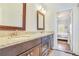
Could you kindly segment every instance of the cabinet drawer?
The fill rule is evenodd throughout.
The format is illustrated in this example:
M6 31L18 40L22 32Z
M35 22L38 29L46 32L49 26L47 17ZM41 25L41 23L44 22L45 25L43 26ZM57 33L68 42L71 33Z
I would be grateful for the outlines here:
M49 41L48 37L44 37L40 40L42 41L42 45L48 42L49 42Z
M48 38L47 37L43 37L42 40L42 42L47 40Z
M19 55L20 56L31 56L32 54L32 49Z
M35 46L41 43L41 39L38 38L38 39L33 40L32 42Z
M34 47L27 51L22 53L23 54L18 55L21 56L39 56L40 55L40 51L41 45L37 45L39 46Z

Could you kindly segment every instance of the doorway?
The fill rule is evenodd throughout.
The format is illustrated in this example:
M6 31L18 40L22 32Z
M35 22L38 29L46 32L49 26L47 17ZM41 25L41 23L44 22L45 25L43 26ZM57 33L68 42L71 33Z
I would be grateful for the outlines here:
M59 50L70 51L72 50L72 37L71 39L72 35L71 32L72 34L72 10L66 10L64 11L57 12L57 34L58 48Z

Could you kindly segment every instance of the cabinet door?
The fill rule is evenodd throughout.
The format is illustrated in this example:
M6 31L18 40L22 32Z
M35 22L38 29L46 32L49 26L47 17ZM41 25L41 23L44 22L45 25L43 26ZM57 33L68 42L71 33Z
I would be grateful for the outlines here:
M25 52L19 55L20 56L30 56L34 53L32 53L32 49L30 50Z
M42 54L41 52L42 56L46 56L48 54L49 48L49 41L44 44L42 44L42 48L41 50Z
M54 43L53 45L54 40L53 35L50 35L50 48L53 49Z
M35 47L30 49L30 50L27 51L19 55L20 56L39 56L40 54L40 50L41 46L39 45Z
M33 48L33 56L40 56L41 49L41 45L39 45Z

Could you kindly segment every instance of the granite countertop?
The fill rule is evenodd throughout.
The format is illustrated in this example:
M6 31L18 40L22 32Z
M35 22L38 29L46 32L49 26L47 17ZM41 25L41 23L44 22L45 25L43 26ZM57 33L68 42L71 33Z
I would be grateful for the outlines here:
M46 32L42 33L25 33L21 35L14 36L12 37L8 35L9 36L0 37L0 49L3 48L13 45L14 45L25 42L39 38L45 36L52 34L54 33L52 32Z

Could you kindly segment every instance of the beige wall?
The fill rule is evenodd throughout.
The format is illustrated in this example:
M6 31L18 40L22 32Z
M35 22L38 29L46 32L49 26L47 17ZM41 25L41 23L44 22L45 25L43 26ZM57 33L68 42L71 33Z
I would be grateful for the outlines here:
M52 10L51 12L51 7L49 10L49 7L42 4L38 4L34 3L35 4L31 3L27 3L26 9L27 7L26 14L26 31L37 31L37 7L41 5L44 9L45 7L46 12L45 17L45 31L53 31L54 25L55 16L54 18L55 15L55 11Z
M74 7L73 10L73 24L72 31L73 29L72 34L73 34L72 37L72 42L73 52L79 55L79 7Z
M35 4L27 4L26 7L26 31L37 31L37 27L36 29L37 26L37 22L36 13L37 8L36 10Z

